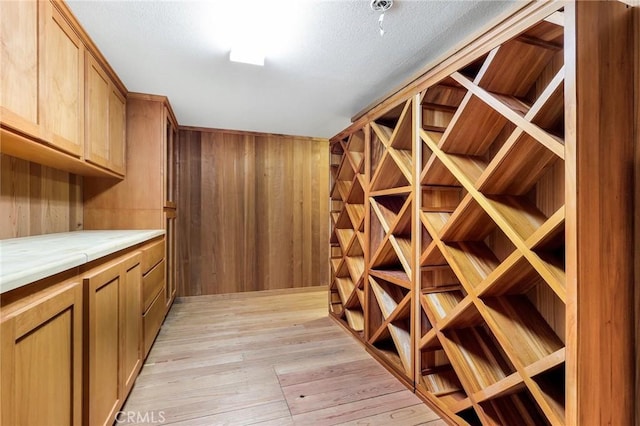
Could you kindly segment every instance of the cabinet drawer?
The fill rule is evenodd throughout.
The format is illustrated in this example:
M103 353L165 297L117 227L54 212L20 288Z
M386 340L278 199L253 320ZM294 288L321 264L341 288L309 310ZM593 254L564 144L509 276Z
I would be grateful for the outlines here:
M147 312L143 315L144 343L144 357L146 358L164 319L165 309L165 292L163 287L158 295L152 303Z
M164 237L162 240L149 244L142 248L142 271L144 275L145 275L156 265L164 258L165 252L165 242Z
M143 313L147 311L155 298L164 286L165 282L165 261L164 259L143 277L143 307L142 311Z

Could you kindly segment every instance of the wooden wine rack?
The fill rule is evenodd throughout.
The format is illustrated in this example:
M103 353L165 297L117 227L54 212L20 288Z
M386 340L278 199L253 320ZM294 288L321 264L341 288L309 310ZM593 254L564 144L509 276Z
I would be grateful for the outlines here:
M367 329L366 340L373 350L387 361L407 383L413 381L412 331L413 301L412 283L414 274L412 233L413 221L413 150L411 101L407 101L394 110L370 124L370 173L372 177L369 192L369 242L368 283Z
M572 4L538 4L512 18L518 32L507 26L501 30L512 35L506 39L494 36L453 64L433 71L405 97L366 115L332 140L332 256L331 311L384 365L453 424L515 425L572 424L590 410L566 386L580 386L581 366L567 365L568 357L580 358L575 337L570 337L568 327L574 327L576 288L567 278L582 276L567 246L575 247L575 217L580 215L575 203L576 159L568 147L580 146L576 134L573 96L576 77L575 53L575 29L581 17ZM625 15L622 6L610 5L585 6L585 22ZM619 287L628 292L628 281ZM564 27L569 14L569 30Z
M332 225L331 248L332 283L330 289L331 312L356 333L364 333L364 316L363 312L364 300L364 218L365 200L364 189L367 185L364 172L364 133L358 132L351 135L345 143L333 144L331 148L331 209Z

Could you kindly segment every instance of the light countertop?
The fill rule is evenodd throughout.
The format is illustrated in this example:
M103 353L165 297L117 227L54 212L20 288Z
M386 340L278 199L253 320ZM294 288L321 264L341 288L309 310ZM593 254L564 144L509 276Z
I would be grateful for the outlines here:
M108 230L104 231L81 231L49 234L27 237L0 240L0 294L27 284L84 264L159 236L164 234L164 230Z

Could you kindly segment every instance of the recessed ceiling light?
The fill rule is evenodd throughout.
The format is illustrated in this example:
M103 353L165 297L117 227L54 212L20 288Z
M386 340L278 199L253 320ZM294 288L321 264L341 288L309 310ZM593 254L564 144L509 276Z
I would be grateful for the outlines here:
M229 57L230 61L234 62L250 64L260 66L264 66L265 55L260 51L248 48L235 48L230 51L230 55Z
M310 18L308 13L303 11L302 0L210 0L205 2L208 12L203 14L203 37L209 39L216 52L225 55L232 52L228 59L241 62L262 65L268 56L270 64L275 64L300 47L296 43Z

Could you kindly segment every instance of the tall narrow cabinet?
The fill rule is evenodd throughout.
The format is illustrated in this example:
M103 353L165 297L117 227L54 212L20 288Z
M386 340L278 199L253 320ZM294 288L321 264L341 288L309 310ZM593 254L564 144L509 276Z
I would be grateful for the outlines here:
M634 57L637 53L637 10L619 2L536 2L529 5L361 117L332 140L332 282L330 288L330 313L355 335L377 359L447 419L456 424L632 424L634 419L633 261L630 255L633 243L633 153L637 138L637 118L634 114ZM363 242L362 277L350 273L358 242ZM363 207L364 227L353 212L355 201ZM352 152L363 152L365 166L359 169ZM364 322L353 320L355 311Z
M84 229L165 229L164 255L164 270L160 277L156 269L153 278L154 287L161 279L164 288L161 293L164 314L168 311L176 295L175 271L176 235L175 223L177 215L175 195L176 191L175 169L176 165L175 150L175 143L177 131L177 122L166 97L142 94L130 93L127 98L126 110L127 116L127 129L126 179L120 181L100 178L86 178L84 182ZM154 318L153 323L157 325L158 307L155 303L150 308L149 318ZM144 324L145 331L149 330L149 324ZM145 335L145 342L150 341Z

